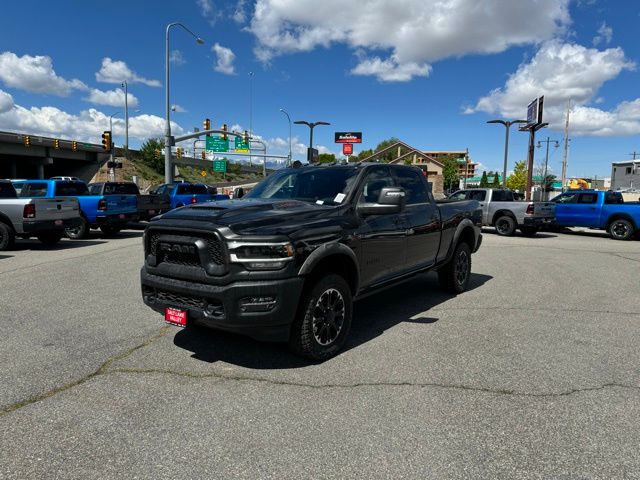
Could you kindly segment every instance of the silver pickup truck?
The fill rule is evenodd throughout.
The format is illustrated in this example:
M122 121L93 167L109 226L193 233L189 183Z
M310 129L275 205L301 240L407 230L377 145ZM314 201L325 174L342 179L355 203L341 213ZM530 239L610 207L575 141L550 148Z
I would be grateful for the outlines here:
M29 238L35 236L45 245L50 246L56 244L63 237L65 228L76 226L81 222L79 204L76 198L55 198L51 199L39 198L18 198L15 189L10 181L0 180L0 251L6 250L12 247L15 237Z
M542 226L553 224L555 217L555 204L551 202L529 202L516 200L512 191L503 189L477 188L457 191L450 196L450 200L478 200L482 209L482 218L483 226L494 226L498 235L507 236L512 236L517 228L526 236L534 236Z

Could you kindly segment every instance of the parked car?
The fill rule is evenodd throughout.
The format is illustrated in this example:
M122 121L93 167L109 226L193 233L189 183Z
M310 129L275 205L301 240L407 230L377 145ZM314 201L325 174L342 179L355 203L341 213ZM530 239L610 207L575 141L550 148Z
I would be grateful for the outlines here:
M133 182L101 182L99 183L93 183L88 185L90 195L135 195L137 199L137 210L139 220L148 220L164 211L169 210L170 203L168 195L145 194L141 194L137 185Z
M294 352L313 359L326 359L336 354L346 341L352 319L352 302L423 272L437 270L442 288L455 294L467 290L471 272L471 256L481 245L481 211L477 201L464 201L436 204L420 169L403 165L351 164L283 169L266 178L241 199L191 205L152 219L145 232L145 262L141 272L142 297L148 306L164 315L166 321L184 326L197 324L240 333L264 340L288 341Z
M64 229L66 234L70 238L77 239L86 238L91 228L100 228L105 235L112 235L118 233L128 222L137 220L137 201L135 195L90 195L86 184L81 181L51 180L26 180L14 181L14 186L20 190L19 197L54 198L76 198L80 205L81 220L79 225Z
M6 250L12 247L15 237L28 238L34 236L45 245L52 246L59 242L64 234L64 229L78 225L81 220L78 200L72 199L54 199L19 197L11 182L7 180L0 180L0 251Z
M228 199L228 196L214 195L210 193L206 185L202 184L185 183L163 184L155 188L151 193L158 195L166 195L169 197L170 209L178 208L187 205L222 199Z
M625 202L621 193L617 191L578 190L565 192L552 199L556 206L556 225L567 227L575 226L606 230L613 239L620 240L628 240L639 233L640 225L640 202Z
M516 200L514 192L504 189L476 188L457 191L448 198L452 200L478 200L482 209L482 224L486 226L494 226L498 235L507 236L514 235L517 228L526 236L535 236L541 227L551 225L555 217L555 204L551 202L524 202Z

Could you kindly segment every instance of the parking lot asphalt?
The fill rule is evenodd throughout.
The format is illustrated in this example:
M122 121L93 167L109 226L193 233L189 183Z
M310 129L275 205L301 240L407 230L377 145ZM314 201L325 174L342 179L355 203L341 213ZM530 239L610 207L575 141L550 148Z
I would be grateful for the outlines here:
M65 240L55 249L46 249L33 240L0 255L0 385L0 478L508 478L640 478L640 241L616 242L597 232L545 233L534 238L497 236L487 228L481 250L473 258L471 290L455 298L439 291L435 274L424 275L358 303L348 347L336 358L315 365L292 355L283 347L222 333L184 330L164 325L161 318L141 303L138 276L142 260L141 231L131 230L114 239Z

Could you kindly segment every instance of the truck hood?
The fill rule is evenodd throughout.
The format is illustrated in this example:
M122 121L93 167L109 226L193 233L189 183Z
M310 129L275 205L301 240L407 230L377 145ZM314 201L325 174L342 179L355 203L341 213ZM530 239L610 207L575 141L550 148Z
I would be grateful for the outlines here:
M340 207L326 206L295 200L282 199L278 200L246 199L237 199L195 204L173 210L157 218L153 223L174 220L185 220L211 223L229 228L237 234L246 234L269 235L280 234L287 235L303 228L318 227L334 223L333 218Z

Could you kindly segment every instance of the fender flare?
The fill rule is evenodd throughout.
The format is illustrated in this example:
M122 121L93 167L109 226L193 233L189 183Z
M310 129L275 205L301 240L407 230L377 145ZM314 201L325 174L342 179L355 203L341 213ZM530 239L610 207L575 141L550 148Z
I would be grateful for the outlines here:
M298 271L298 275L302 276L310 274L319 263L323 259L333 255L345 255L351 260L355 273L355 279L354 292L357 292L359 284L359 264L355 253L348 247L341 243L333 242L320 245L308 256Z
M473 252L478 240L475 225L469 218L464 218L457 226L451 243L445 259L442 263L446 263L451 257L460 239L462 232L468 227L470 227L473 233L474 237L474 245L469 246Z
M5 224L11 229L15 232L15 228L12 222L9 217L4 214L0 212L0 222L4 223Z

